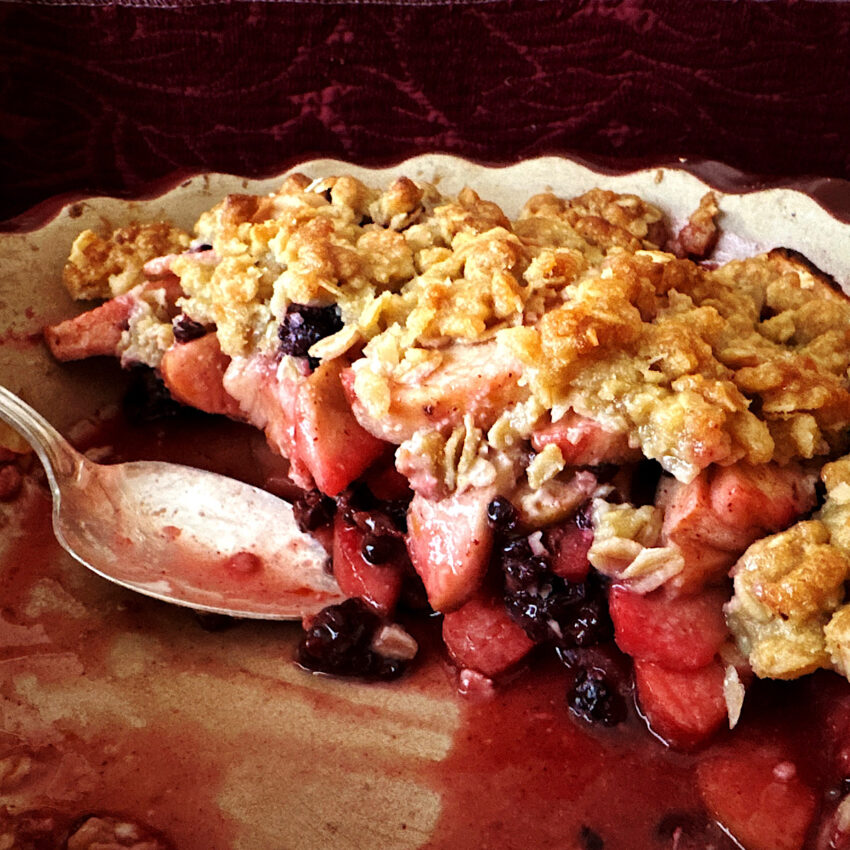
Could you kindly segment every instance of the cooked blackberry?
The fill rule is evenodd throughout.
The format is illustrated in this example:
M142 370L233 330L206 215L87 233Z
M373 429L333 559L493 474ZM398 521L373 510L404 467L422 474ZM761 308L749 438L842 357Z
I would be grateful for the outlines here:
M504 573L506 594L513 596L530 595L546 598L551 594L554 575L550 573L548 561L544 558L533 554L526 538L521 538L507 542L502 550L502 569Z
M558 646L588 646L610 638L612 631L605 598L601 586L593 574L584 582L570 582L552 572L546 554L535 555L527 538L514 538L504 542L498 555L504 576L504 599L508 612L534 641L552 641Z
M382 656L372 650L371 645L376 632L381 624L380 618L360 599L354 598L337 605L327 607L316 616L302 638L297 650L297 662L309 670L340 676L385 680L398 677L404 671L405 665L403 661Z
M311 368L315 369L319 363L318 359L309 356L308 352L311 346L320 340L342 329L343 325L339 310L335 305L323 306L313 306L301 304L289 304L285 317L278 331L282 353L289 355L307 358Z
M357 517L361 514L367 514L377 509L380 502L363 482L356 481L351 486L336 497L337 508L343 515L346 521L351 525L360 524Z
M613 637L613 626L609 613L607 599L592 573L583 586L584 597L575 603L563 618L558 620L562 633L561 645L583 647L591 646L609 640Z
M203 336L207 333L207 328L201 323L193 320L184 314L181 314L173 319L172 325L175 341L179 343L185 343Z
M383 501L376 498L367 488L356 485L337 497L337 507L347 524L357 526L373 538L382 537L397 538L400 542L407 530L406 517L408 503L400 500Z
M157 420L174 416L186 409L172 398L161 378L151 369L145 366L137 366L132 369L132 376L123 400L123 411L128 421L134 425L143 425Z
M334 500L317 490L306 491L293 502L293 514L299 528L305 532L310 532L332 521L336 508Z
M614 726L626 718L625 702L615 687L610 684L605 674L598 670L584 668L579 670L567 695L569 708L577 716L590 723L601 723L606 726Z
M493 525L496 530L503 533L508 533L514 530L518 524L518 515L516 510L512 503L506 498L501 496L496 496L489 504L487 508L487 514L489 522Z
M374 565L386 564L399 556L403 550L403 545L400 539L394 535L380 534L369 532L364 537L361 551L364 559Z
M577 527L584 530L593 530L592 509L591 501L587 501L575 512L574 519Z

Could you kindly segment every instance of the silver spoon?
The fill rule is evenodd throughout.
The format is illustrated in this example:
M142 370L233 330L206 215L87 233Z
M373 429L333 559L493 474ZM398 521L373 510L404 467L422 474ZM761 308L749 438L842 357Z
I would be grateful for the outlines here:
M328 568L328 555L312 536L299 531L290 504L263 490L215 473L176 464L144 461L106 465L94 463L75 450L41 415L4 387L0 386L0 418L24 436L36 451L46 471L53 498L53 526L58 542L76 559L102 577L130 589L167 602L237 617L296 620L345 599Z

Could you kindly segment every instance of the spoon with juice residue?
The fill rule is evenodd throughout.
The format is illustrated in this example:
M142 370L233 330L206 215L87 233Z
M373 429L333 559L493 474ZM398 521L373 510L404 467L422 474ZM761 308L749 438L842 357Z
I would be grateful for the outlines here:
M318 541L299 529L289 503L263 490L205 470L159 461L142 461L105 465L92 462L72 447L41 415L4 387L0 386L0 417L28 440L44 465L53 498L53 526L58 542L76 559L102 577L130 589L167 602L236 617L272 619L300 619L345 598L328 569L328 554Z

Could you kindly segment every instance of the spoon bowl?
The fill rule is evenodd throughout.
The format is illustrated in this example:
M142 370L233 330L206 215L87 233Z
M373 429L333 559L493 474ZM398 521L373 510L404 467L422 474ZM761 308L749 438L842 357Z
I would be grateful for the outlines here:
M53 527L58 542L79 562L107 580L163 601L235 617L271 619L301 619L345 598L328 568L328 555L317 540L299 529L289 503L259 488L205 470L159 461L143 461L106 465L95 463L74 449L40 414L4 387L0 386L0 417L29 441L45 468L53 499Z

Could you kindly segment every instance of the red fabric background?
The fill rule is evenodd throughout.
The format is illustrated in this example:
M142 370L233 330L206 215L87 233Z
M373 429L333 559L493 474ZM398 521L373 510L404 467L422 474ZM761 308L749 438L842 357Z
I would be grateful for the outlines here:
M385 162L436 149L494 163L545 153L575 154L618 168L682 156L718 160L745 171L785 178L807 175L850 179L850 2L727 2L723 0L506 0L426 4L409 2L214 2L135 6L0 4L0 218L9 228L34 222L23 211L59 193L143 194L191 171L218 170L256 176L272 174L307 156L330 155L365 163ZM832 183L826 188L846 195L846 185Z

